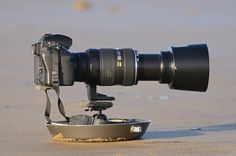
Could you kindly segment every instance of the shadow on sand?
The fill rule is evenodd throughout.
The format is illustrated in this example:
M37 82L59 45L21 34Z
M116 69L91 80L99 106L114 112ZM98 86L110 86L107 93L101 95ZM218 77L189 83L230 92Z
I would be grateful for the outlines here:
M146 139L166 139L183 137L194 136L198 136L205 135L204 131L205 132L216 132L225 131L236 130L236 123L232 123L234 124L226 124L210 126L197 128L190 129L176 130L157 131L147 131L144 136L143 138Z

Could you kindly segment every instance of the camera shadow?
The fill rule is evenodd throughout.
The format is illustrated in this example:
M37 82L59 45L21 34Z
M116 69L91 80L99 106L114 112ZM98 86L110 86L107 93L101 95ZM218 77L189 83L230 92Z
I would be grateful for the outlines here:
M173 130L159 131L147 131L143 137L143 139L171 139L183 137L196 136L200 136L205 135L206 132L216 132L227 131L236 130L236 123L232 123L234 124L225 124L215 125L204 127L195 128L189 129Z

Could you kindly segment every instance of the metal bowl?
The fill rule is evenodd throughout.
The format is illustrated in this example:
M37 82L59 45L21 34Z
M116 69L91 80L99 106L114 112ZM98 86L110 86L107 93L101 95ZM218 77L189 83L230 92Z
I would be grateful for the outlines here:
M53 137L53 140L58 141L79 142L96 142L113 141L117 141L132 140L141 138L144 134L149 125L150 121L151 120L133 119L108 119L109 123L110 124L88 125L70 125L65 121L63 121L48 123L46 125L49 131Z

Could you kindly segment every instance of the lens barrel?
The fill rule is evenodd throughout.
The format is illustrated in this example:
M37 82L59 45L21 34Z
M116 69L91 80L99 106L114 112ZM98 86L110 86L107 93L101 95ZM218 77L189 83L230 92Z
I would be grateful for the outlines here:
M161 83L167 83L171 89L187 90L194 91L205 91L207 90L209 75L209 60L208 49L205 44L198 44L194 45L190 45L185 47L172 47L172 52L167 51L160 54L143 54L139 55L138 70L138 79L142 81L151 81L153 80L158 81Z
M77 63L76 70L76 81L85 82L89 84L95 84L103 86L122 85L127 86L134 85L138 83L138 81L158 81L161 83L169 84L170 89L174 89L196 91L207 91L209 72L209 58L207 46L204 44L197 44L183 47L172 47L172 51L164 51L159 54L141 54L137 55L136 51L132 49L90 49L85 52L75 54Z

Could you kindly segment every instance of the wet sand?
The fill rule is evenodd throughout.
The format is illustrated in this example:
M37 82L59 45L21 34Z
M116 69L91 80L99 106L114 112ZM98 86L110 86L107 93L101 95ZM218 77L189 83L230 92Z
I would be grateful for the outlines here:
M88 1L89 5L83 9L78 9L77 1L36 1L20 0L18 1L0 1L0 39L1 43L0 64L1 87L0 92L1 107L0 112L0 153L5 156L16 155L110 155L118 156L135 155L186 155L190 156L199 155L236 155L236 98L235 94L236 90L235 39L236 34L235 1L202 1L143 1ZM151 119L152 121L146 133L141 140L109 143L68 143L54 142L46 129L44 116L45 98L43 92L36 91L33 82L33 58L30 47L31 43L38 40L45 33L61 33L70 36L73 40L72 51L83 51L89 48L112 47L131 47L137 49L141 53L151 53L166 50L172 46L184 45L192 43L207 43L210 54L210 78L208 91L204 93L170 90L167 85L160 85L156 82L140 82L137 86L127 87L99 87L98 91L117 97L113 107L105 112L110 117L138 118ZM67 114L71 115L84 113L83 109L79 107L79 100L86 98L85 84L76 84L72 87L62 87L61 91ZM55 104L52 113L52 119L57 120L61 119Z

